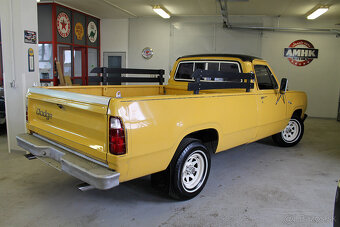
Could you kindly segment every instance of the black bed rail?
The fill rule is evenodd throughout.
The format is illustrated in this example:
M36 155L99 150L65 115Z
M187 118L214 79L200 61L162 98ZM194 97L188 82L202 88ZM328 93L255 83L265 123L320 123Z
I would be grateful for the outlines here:
M104 83L102 84L106 84L109 82L135 82L139 83L148 82L155 82L160 84L158 85L163 85L164 81L164 75L165 71L162 69L154 70L156 69L143 69L121 68L113 68L101 67L97 67L93 69L92 68L91 73L101 73L102 75L101 79L103 80L99 81ZM108 77L108 73L127 74L146 74L159 75L155 78L147 77Z
M192 75L195 81L188 83L188 91L194 91L194 94L199 94L199 90L221 89L234 88L245 88L247 92L254 88L254 84L251 80L255 79L254 73L241 73L227 72L223 72L215 70L207 70L197 69ZM212 80L216 78L220 78L225 79L224 81L200 81L204 78L209 78Z

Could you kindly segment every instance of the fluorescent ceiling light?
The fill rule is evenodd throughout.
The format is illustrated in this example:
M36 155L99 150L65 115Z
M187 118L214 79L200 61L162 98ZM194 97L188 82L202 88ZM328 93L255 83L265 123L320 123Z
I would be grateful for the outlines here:
M314 19L320 16L326 12L328 11L328 7L321 7L317 9L313 12L307 16L307 19Z
M170 14L163 9L158 5L156 6L154 6L153 9L158 15L165 19L166 19L170 18Z

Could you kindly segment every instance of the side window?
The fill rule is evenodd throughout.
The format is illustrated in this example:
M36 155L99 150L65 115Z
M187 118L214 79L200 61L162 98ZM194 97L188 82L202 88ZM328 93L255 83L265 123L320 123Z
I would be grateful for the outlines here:
M258 85L260 90L273 89L277 89L278 87L278 85L274 77L268 67L264 65L256 65L254 66L256 77L257 77Z
M181 63L178 68L178 70L176 76L177 79L192 79L192 77L191 77L193 73L193 67L194 63L190 62L191 63Z

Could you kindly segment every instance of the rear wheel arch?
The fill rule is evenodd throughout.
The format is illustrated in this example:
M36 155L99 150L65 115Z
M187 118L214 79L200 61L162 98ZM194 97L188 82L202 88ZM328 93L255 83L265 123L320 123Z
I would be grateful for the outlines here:
M205 129L193 132L185 136L182 140L185 138L189 138L196 139L202 142L202 144L206 146L211 153L215 153L217 148L219 139L219 135L217 130L213 128L208 128L210 129Z
M174 160L176 160L180 154L180 149L178 149L183 143L184 139L187 142L192 142L196 140L200 141L203 145L207 147L208 151L212 153L216 153L216 151L218 144L219 139L219 135L217 130L213 128L206 128L208 129L204 129L192 132L183 137L181 141L180 139L178 146L177 144L176 150L169 164L169 167L173 161Z
M165 188L172 197L176 197L173 190L174 182L174 172L176 165L176 163L181 155L184 149L192 144L196 145L201 144L207 149L209 158L209 172L210 168L210 154L215 153L217 148L218 144L219 135L217 130L213 128L204 129L192 132L183 137L176 148L176 150L173 155L171 160L168 165L167 169L165 170L151 175L151 181L154 186L159 187L164 190ZM207 178L210 175L208 174ZM186 197L188 198L192 196Z

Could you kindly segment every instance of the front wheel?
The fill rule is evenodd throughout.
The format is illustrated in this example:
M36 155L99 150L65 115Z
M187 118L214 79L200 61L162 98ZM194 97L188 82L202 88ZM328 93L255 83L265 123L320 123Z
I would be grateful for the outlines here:
M303 136L304 132L304 125L302 120L297 116L293 116L290 120L288 124L285 129L284 129L280 132L272 136L274 142L283 147L290 147L295 145L300 142Z
M182 200L190 199L194 197L200 193L204 187L207 181L209 174L211 161L210 160L210 154L207 148L198 140L193 139L189 138L185 138L181 143L178 149L179 154L178 158L174 160L172 168L172 181L170 187L170 196L177 199Z

